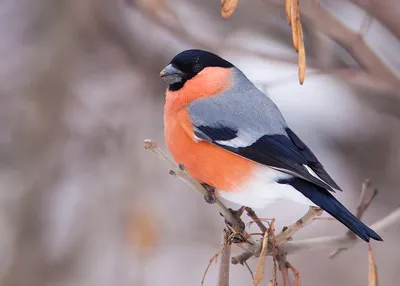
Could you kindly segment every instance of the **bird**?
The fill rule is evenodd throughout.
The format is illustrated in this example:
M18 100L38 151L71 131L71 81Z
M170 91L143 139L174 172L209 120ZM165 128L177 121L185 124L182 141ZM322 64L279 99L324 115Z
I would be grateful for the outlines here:
M212 52L196 49L179 52L160 73L161 79L168 84L165 95L164 116L164 133L167 147L175 162L183 165L192 177L198 181L217 198L221 198L234 203L256 209L262 209L268 205L283 199L290 200L298 203L321 208L342 223L364 241L368 242L372 239L382 241L381 237L357 218L340 202L333 196L334 190L342 191L338 184L334 181L314 154L289 126L275 103L249 80L242 71L226 60Z

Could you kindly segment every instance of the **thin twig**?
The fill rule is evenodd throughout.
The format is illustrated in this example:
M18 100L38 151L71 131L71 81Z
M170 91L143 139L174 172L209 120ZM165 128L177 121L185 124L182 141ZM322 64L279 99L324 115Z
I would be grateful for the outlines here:
M178 166L175 162L166 155L161 148L159 148L157 143L151 140L147 139L148 140L144 140L144 145L145 149L151 151L156 157L162 161L168 166L170 170L170 174L175 176L183 180L197 191L204 196L208 194L207 190L188 173L186 169L182 165ZM238 229L242 228L241 224L233 215L228 209L220 200L216 199L215 205L219 208L219 210L226 220L231 224L233 228Z
M220 254L221 252L221 250L219 251L211 258L207 267L206 268L201 281L201 285L204 285L204 282L209 269L212 264L217 258Z
M319 208L311 206L306 214L295 223L289 226L284 228L277 236L276 234L276 240L278 245L286 241L290 240L293 235L308 224L313 221L314 218L322 214L323 210Z
M378 281L377 268L372 250L371 246L372 245L368 244L368 260L369 264L368 281L368 286L376 286L378 285Z
M281 261L283 262L279 262L280 266L280 270L282 275L283 282L283 286L290 286L290 283L288 269L287 270L285 263L286 265L286 261Z
M338 220L332 217L316 217L312 219L315 220L319 220L332 221L336 221Z
M270 234L271 245L273 261L273 277L272 282L273 280L273 286L277 286L278 285L277 278L277 270L276 251L276 247L275 228L275 220L272 220L269 227L268 231Z
M270 222L274 219L272 218L259 218L257 219L261 222L265 221L266 222ZM249 227L250 227L255 223L257 222L253 220L253 221L248 222L247 225Z
M267 231L267 227L263 224L254 211L254 210L249 207L246 207L244 208L248 216L255 222L262 232L263 234Z
M352 239L347 235L330 236L307 239L293 242L288 240L285 233L285 239L276 244L279 246L280 250L287 254L292 254L299 253L303 251L311 251L323 249L329 249L341 247L349 248L361 240L357 239ZM245 231L241 234L244 235L248 241L243 243L235 243L235 245L239 246L245 251L245 255L241 254L235 258L239 261L238 257L247 257L242 261L246 261L250 257L254 255L259 256L261 252L261 243L257 242ZM391 212L390 214L379 220L370 226L374 231L379 232L383 231L400 222L400 207ZM180 174L180 170L175 163L170 164L171 160L158 148L156 143L150 140L145 140L145 147L150 150L160 159L179 174ZM238 223L230 211L221 203L222 206L227 210L226 217L227 220L233 223ZM206 192L206 191L201 185L196 182L198 185L189 183L194 188L199 191L195 186L200 186L201 193ZM273 252L268 251L267 255L273 255ZM271 227L274 223L274 219L271 223ZM366 201L370 204L369 200ZM304 228L304 223L302 223L302 224Z
M252 278L253 281L254 279L254 275L251 269L246 261L244 261L244 265L246 266L249 271Z
M264 233L264 237L263 237L261 253L260 254L256 268L256 272L253 281L253 285L256 286L260 285L264 277L265 261L267 255L268 249L268 245L269 235L268 237L269 232L266 230Z
M306 252L319 250L326 249L332 249L340 247L344 247L349 248L353 246L362 240L358 239L355 240L350 238L347 234L341 235L320 237L307 239L296 241L290 241L282 244L280 247L282 250L289 254L297 254L302 252ZM369 227L376 232L381 232L391 228L393 225L400 224L400 207L399 207L383 218L379 220Z
M243 265L247 260L253 256L253 253L249 252L244 252L239 255L235 257L232 257L231 262L231 263L235 265L239 264Z
M294 286L299 286L300 284L300 273L292 264L287 261L286 262L286 268L290 269L293 273L294 277Z
M229 275L230 257L231 243L229 239L228 238L230 234L228 230L224 228L221 240L221 256L219 268L218 281L218 286L229 286Z
M340 45L349 52L349 53L370 76L369 78L374 82L378 82L382 88L395 94L399 94L400 82L400 76L378 56L364 40L361 34L352 30L337 18L328 10L322 6L315 4L315 0L301 0L300 5L301 15L307 18L311 23L313 28L329 37ZM284 1L269 0L265 0L266 3L279 7L283 7ZM363 85L369 85L367 81L362 80L362 86ZM360 79L357 79L359 84L361 83Z

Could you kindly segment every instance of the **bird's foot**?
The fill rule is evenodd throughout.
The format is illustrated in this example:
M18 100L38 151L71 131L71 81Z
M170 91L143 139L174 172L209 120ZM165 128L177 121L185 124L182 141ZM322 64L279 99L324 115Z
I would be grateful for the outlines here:
M234 209L229 208L229 210L235 218L239 223L240 225L239 229L235 229L235 232L240 233L244 231L245 229L245 225L241 218L242 215L245 209L246 208L242 206L242 207L237 210L232 210ZM228 227L232 228L232 226L225 218L225 223Z
M201 183L202 186L206 189L207 193L204 197L205 201L209 204L214 204L216 202L217 198L215 194L215 188L205 183Z

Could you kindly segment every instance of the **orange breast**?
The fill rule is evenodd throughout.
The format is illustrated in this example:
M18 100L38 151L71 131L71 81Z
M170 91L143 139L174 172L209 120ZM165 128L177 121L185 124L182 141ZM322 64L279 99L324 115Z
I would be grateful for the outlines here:
M194 139L194 135L189 115L186 107L172 112L168 109L164 114L165 131L166 143L176 163L180 164L184 164L191 175L200 182L204 182L226 192L240 190L242 185L247 182L256 166L255 163L229 152L210 143L202 141L196 142Z

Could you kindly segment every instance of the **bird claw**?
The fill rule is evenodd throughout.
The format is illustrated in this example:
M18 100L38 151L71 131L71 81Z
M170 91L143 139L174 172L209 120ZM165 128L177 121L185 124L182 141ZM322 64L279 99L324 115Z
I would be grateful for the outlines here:
M215 194L215 188L205 183L200 184L205 188L208 193L205 195L204 196L205 201L209 204L213 204L216 203L217 199L216 195Z
M240 225L239 229L235 229L235 232L238 233L242 233L245 229L245 224L241 219L242 213L243 215L244 207L241 207L241 208L237 210L232 210L234 209L229 208L229 210L235 218L239 223ZM225 218L225 224L230 228L232 228L232 226Z

